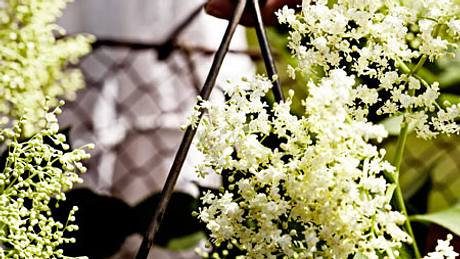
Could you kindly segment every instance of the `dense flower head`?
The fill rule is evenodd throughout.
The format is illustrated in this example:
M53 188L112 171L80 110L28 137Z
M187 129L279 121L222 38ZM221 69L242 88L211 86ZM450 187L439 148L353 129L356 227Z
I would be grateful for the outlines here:
M79 35L73 37L57 38L64 34L63 29L53 23L60 14L68 0L27 0L23 1L11 0L0 1L0 54L1 58L0 69L0 115L15 120L27 115L28 119L22 134L29 136L41 129L34 124L45 116L44 102L47 97L49 105L58 105L58 98L70 99L75 97L75 91L83 86L82 76L79 70L67 68L68 62L76 62L78 58L89 52L91 37Z
M366 142L371 139L380 140L387 134L382 126L353 119L348 112L354 101L355 79L341 70L334 70L318 84L310 82L307 90L309 95L305 100L305 114L301 117L293 116L290 111L291 99L277 104L271 109L261 100L272 84L269 80L259 77L254 80L245 80L236 85L228 94L229 98L225 103L203 102L201 106L207 110L198 133L198 147L206 157L198 172L203 175L213 172L221 173L231 183L222 194L207 192L202 199L204 206L200 208L199 217L207 226L215 243L231 243L241 249L250 258L276 258L277 253L286 255L290 258L344 258L358 252L375 259L379 253L398 248L402 242L411 242L410 237L399 227L406 220L403 215L393 210L389 204L391 189L384 177L384 173L392 174L395 168L383 160L384 152ZM271 147L267 139L277 139L278 147Z
M390 204L396 186L399 171L384 159L385 153L374 144L387 136L386 129L368 119L371 107L379 117L403 115L403 128L413 125L418 137L429 138L442 134L459 134L460 128L456 121L460 114L460 104L438 103L439 83L427 83L418 73L426 63L454 55L460 31L459 7L450 0L435 1L349 0L328 1L324 0L304 0L300 14L286 7L277 13L280 22L290 26L288 46L298 62L286 69L293 79L300 73L309 80L305 84L307 98L303 101L304 113L297 116L291 112L292 91L287 100L270 106L263 100L272 82L261 76L236 83L228 89L225 103L200 100L188 125L197 126L200 112L205 112L198 130L197 147L204 155L204 161L196 168L200 177L214 172L223 176L224 185L220 193L208 192L204 194L197 216L209 229L212 242L216 245L238 250L242 258L347 258L359 254L369 258L398 258L400 246L413 241L402 226L406 221L405 213L394 210ZM455 254L449 245L449 240L440 242L439 248L425 258L452 258Z
M437 82L430 84L417 74L425 62L453 55L458 47L460 21L458 17L460 12L459 5L449 0L438 1L428 0L415 1L349 0L340 0L333 4L326 0L312 1L304 0L302 7L302 13L298 14L286 7L278 12L279 22L287 24L291 28L289 46L298 61L298 66L288 68L292 78L298 72L310 76L323 73L327 74L337 68L344 68L360 80L369 80L372 84L362 86L356 93L362 97L356 113L362 116L368 115L366 109L372 106L378 109L378 114L393 116L405 112L405 122L414 124L417 135L427 139L442 133L451 134L459 134L460 128L454 121L459 115L459 105L436 103L439 96L439 86ZM381 98L389 95L389 98Z
M64 191L69 190L76 183L80 183L79 173L87 171L81 162L90 157L83 148L91 148L91 146L70 150L65 135L58 132L59 127L55 114L56 110L45 115L46 122L42 130L26 141L20 139L23 120L19 120L12 128L3 130L2 134L8 138L7 153L3 154L5 162L3 171L0 175L0 258L67 258L59 247L63 243L75 242L74 238L67 236L67 232L71 232L79 228L71 222L75 219L76 206L70 211L67 222L59 222L54 220L51 214L52 198L58 202L66 199Z
M64 134L59 133L59 126L56 115L60 113L63 102L59 99L70 99L74 97L76 90L84 86L80 70L67 68L69 64L77 62L78 58L89 52L91 39L87 36L64 37L64 30L53 23L61 13L68 0L0 0L0 137L1 163L0 182L0 258L68 258L60 247L63 243L76 242L67 233L79 228L73 224L76 207L70 211L67 222L57 222L52 218L51 207L56 202L65 200L65 192L81 181L78 175L86 170L81 161L90 157L82 147L71 151Z

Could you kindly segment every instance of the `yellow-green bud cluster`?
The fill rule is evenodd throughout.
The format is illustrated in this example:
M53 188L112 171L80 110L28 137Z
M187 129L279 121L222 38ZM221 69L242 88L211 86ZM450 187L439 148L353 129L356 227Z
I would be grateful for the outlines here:
M63 251L57 248L64 243L75 242L74 238L68 237L66 233L79 229L74 225L76 206L71 210L68 217L68 221L64 224L53 219L50 208L53 197L55 201L65 200L64 191L69 190L76 183L80 183L79 173L87 171L80 161L89 158L89 154L82 148L68 150L65 136L59 133L54 125L56 118L54 113L47 113L48 123L45 128L28 140L21 142L18 138L21 134L23 120L19 120L15 126L10 129L13 136L11 142L7 145L8 154L3 172L0 177L0 258L70 258L63 255ZM55 146L46 143L45 139L50 139Z
M58 98L70 99L75 97L75 91L84 86L80 70L67 68L69 63L75 63L79 58L90 51L90 37L79 35L72 37L61 37L65 31L53 23L60 14L68 0L5 0L0 7L0 55L1 59L0 66L0 114L14 120L27 115L28 120L24 124L25 130L22 134L29 136L40 129L39 121L45 116L45 98L49 99L47 103L53 106L58 104Z

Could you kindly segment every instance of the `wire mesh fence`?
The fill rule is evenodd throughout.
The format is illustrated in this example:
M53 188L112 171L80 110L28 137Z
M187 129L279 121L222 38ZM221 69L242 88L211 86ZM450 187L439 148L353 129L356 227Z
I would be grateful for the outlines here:
M192 80L183 56L179 54L172 54L170 58L164 62L153 62L156 58L154 51L146 50L134 50L124 47L105 47L101 46L83 61L81 66L87 82L87 90L81 92L78 102L70 103L66 109L71 115L65 115L75 121L71 131L79 135L85 134L86 138L96 142L98 148L90 162L89 166L93 171L87 176L103 191L135 203L138 198L130 198L124 193L141 192L141 196L145 195L144 187L150 190L155 186L159 189L161 185L161 180L151 172L166 170L165 165L161 162L174 154L176 145L171 139L177 139L179 133L175 131L183 120L181 116L189 110L196 97L196 89L189 87ZM141 75L149 75L148 78L140 76L139 70L147 70L152 71ZM107 175L113 168L117 168L115 175ZM101 160L109 160L114 155L113 161L105 162Z
M127 200L131 204L135 202L148 191L160 189L165 178L152 172L166 172L169 166L171 157L176 152L179 138L183 133L177 130L185 121L186 115L194 104L203 80L203 73L197 69L197 64L208 62L216 50L201 46L192 46L185 43L175 43L181 32L179 29L165 44L150 44L110 40L99 40L94 44L93 53L82 60L80 65L85 77L86 89L80 92L76 102L67 103L62 120L64 125L71 125L74 146L89 142L95 142L97 148L88 164L91 171L86 177L89 185L96 185L100 192L108 193ZM230 50L229 52L247 59L260 59L258 52L242 50ZM117 169L115 175L107 175L113 168ZM128 197L131 192L140 193L135 197ZM191 15L189 22L195 17Z

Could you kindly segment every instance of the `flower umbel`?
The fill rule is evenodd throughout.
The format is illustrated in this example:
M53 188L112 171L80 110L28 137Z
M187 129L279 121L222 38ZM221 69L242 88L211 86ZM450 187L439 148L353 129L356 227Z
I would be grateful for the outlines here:
M60 98L71 99L75 97L75 91L83 87L83 78L79 70L67 67L69 63L76 63L78 58L90 52L91 37L79 35L57 39L56 37L64 35L64 30L57 25L53 23L61 13L68 0L6 0L0 2L0 53L2 62L0 64L0 82L2 86L0 93L0 115L5 116L14 121L25 116L29 119L24 123L23 135L29 137L41 128L37 124L46 114L44 106L46 98L48 98L47 105L56 106Z
M57 248L64 243L75 242L74 238L64 236L68 232L78 229L73 223L76 207L70 212L67 223L56 222L51 215L52 197L58 202L65 199L64 191L69 190L76 183L80 183L79 173L85 172L86 168L80 162L90 157L83 148L70 150L64 135L58 132L57 119L53 113L46 113L47 122L44 128L27 141L19 141L22 120L18 121L11 131L5 134L10 136L11 140L7 147L8 152L4 169L0 176L0 258L70 258L63 255L63 251ZM53 145L46 142L52 141ZM87 148L91 148L90 144Z
M458 45L460 22L458 18L459 8L453 1L412 0L398 1L361 0L315 1L304 0L300 14L286 7L278 12L279 21L290 26L288 45L298 64L289 66L288 73L294 79L297 72L310 79L306 84L307 97L304 101L304 113L296 117L291 111L291 97L270 107L263 99L271 85L269 80L259 76L252 80L244 80L227 91L228 100L224 103L205 101L195 108L206 111L198 131L198 147L205 157L198 169L199 176L214 173L222 175L224 183L221 193L205 193L197 217L206 224L215 245L238 250L243 258L347 258L360 253L368 258L398 258L402 243L411 244L416 258L420 257L406 213L398 181L399 162L392 165L384 159L385 151L374 145L387 136L386 129L368 119L371 109L376 117L403 115L402 140L406 136L409 124L413 125L418 136L427 139L442 134L459 134L460 128L456 121L460 114L460 104L438 103L439 86L437 82L429 83L418 74L426 62L433 62L442 57L452 56ZM443 240L436 252L426 258L453 258L455 253ZM394 190L396 203L398 211L390 205ZM404 147L404 140L401 145L400 156Z
M378 82L373 85L363 85L355 91L360 100L355 107L357 117L367 116L367 108L375 106L379 115L398 115L404 111L408 122L414 124L416 133L421 137L426 139L434 137L440 133L459 134L460 128L453 120L458 117L459 105L448 104L446 109L436 102L439 95L439 86L437 82L430 84L416 74L427 60L433 61L442 57L454 55L454 50L458 48L458 15L460 11L458 4L448 0L444 1L423 0L419 1L396 1L366 0L360 1L340 0L333 5L324 0L316 1L303 1L301 14L296 15L286 7L278 12L279 22L287 24L291 28L289 46L298 61L298 66L292 69L309 77L321 71L326 74L335 69L345 67L346 71L361 80L372 80ZM381 95L391 95L382 101ZM416 65L407 65L414 61Z
M312 257L343 258L356 253L361 253L375 259L379 253L398 248L402 242L411 242L410 237L398 227L406 220L403 215L391 209L388 197L388 185L382 173L392 173L394 169L390 164L382 159L384 152L365 142L370 139L382 139L387 133L380 125L354 120L347 112L353 104L354 79L342 70L334 70L317 85L311 81L308 85L309 96L305 101L305 116L297 117L290 113L290 99L269 109L261 99L269 89L270 81L261 77L251 81L243 81L228 93L230 99L224 104L207 102L202 105L207 111L198 134L198 147L205 155L205 160L200 169L201 173L218 172L230 182L225 192L218 195L207 193L202 199L205 206L200 209L199 218L206 223L216 244L230 244L239 247L248 258L274 258L280 253L291 258L308 258ZM280 146L273 148L267 139L278 139Z

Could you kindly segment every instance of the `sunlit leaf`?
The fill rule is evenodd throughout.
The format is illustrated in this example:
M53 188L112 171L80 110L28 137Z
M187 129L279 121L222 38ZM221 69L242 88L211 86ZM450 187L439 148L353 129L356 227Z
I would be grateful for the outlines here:
M204 232L200 231L194 233L190 235L172 239L169 241L166 247L169 250L176 251L187 250L196 247L200 241L207 238Z
M415 215L410 217L412 221L424 222L427 223L433 223L441 226L451 231L456 235L460 235L460 204L457 205L448 209L441 211L433 213L420 215Z

